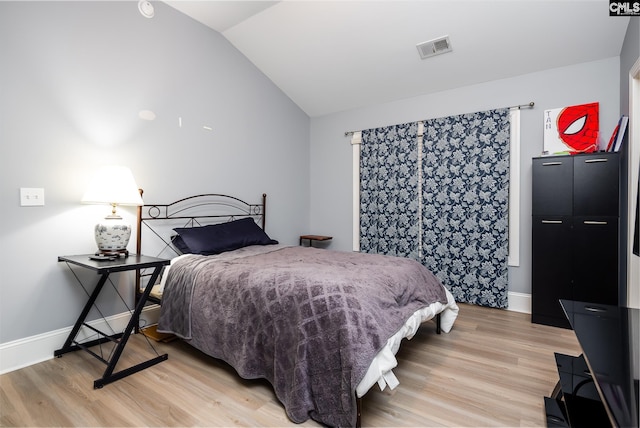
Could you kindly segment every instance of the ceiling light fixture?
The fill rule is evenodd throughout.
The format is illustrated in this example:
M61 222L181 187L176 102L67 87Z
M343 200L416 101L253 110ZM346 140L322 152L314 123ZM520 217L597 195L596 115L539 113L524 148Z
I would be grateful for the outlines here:
M143 17L149 18L153 18L155 14L153 5L147 0L140 0L138 3L138 8Z

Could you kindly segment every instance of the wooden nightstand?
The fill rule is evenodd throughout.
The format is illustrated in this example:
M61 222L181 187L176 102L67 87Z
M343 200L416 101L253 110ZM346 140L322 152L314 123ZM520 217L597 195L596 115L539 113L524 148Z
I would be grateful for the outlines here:
M322 242L329 241L333 238L331 236L315 235L301 235L300 238L300 245L304 244L303 243L303 240L307 240L309 245L307 245L311 247L313 246L313 242L315 241Z
M117 258L113 260L93 260L89 258L94 254L84 254L86 255L58 256L58 262L66 262L69 268L73 265L97 272L99 278L85 306L71 331L62 348L54 351L54 357L61 357L63 354L79 350L84 350L107 365L103 377L94 381L94 388L101 388L105 385L142 370L167 359L167 354L161 355L133 366L114 373L116 365L132 332L136 329L139 317L146 301L164 266L169 264L171 260L132 254L125 258ZM154 269L150 279L141 296L136 300L136 304L127 326L123 332L109 335L85 323L86 318L111 273L129 271L150 268ZM94 352L90 348L107 342L114 342L116 345L108 360ZM100 338L80 343L75 338L83 325L99 334Z

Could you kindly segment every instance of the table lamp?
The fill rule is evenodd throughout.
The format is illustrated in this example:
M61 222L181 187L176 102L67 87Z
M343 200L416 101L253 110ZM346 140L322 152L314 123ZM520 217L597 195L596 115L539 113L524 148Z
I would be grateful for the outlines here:
M94 176L81 200L82 203L99 204L108 204L112 206L111 214L105 217L104 220L95 225L95 238L98 249L97 255L116 257L128 257L127 247L132 231L131 225L126 222L116 212L116 205L142 206L143 202L137 185L130 169L122 166L106 166L99 169Z

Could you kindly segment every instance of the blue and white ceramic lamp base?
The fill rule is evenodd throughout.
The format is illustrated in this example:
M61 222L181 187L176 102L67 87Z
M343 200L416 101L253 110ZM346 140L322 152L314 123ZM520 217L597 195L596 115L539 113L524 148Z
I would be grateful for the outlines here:
M95 225L95 240L98 247L98 254L109 255L128 256L127 246L132 232L132 227L121 218L111 218L107 217L104 221Z

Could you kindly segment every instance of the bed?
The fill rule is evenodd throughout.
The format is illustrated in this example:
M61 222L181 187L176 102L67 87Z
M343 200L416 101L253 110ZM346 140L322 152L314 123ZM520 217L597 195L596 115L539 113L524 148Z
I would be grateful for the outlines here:
M423 322L434 319L438 331L448 332L456 319L458 308L451 294L429 270L413 260L386 256L279 244L266 233L266 194L256 205L223 194L208 194L188 197L169 204L146 204L138 209L137 252L172 258L160 282L153 287L152 300L162 304L157 332L174 334L206 354L229 363L241 377L249 379L263 378L269 381L290 419L298 424L311 418L327 426L358 426L360 398L373 386L396 388L398 381L392 370L397 364L395 356L403 338L411 338ZM145 271L137 276L137 288L145 286Z

